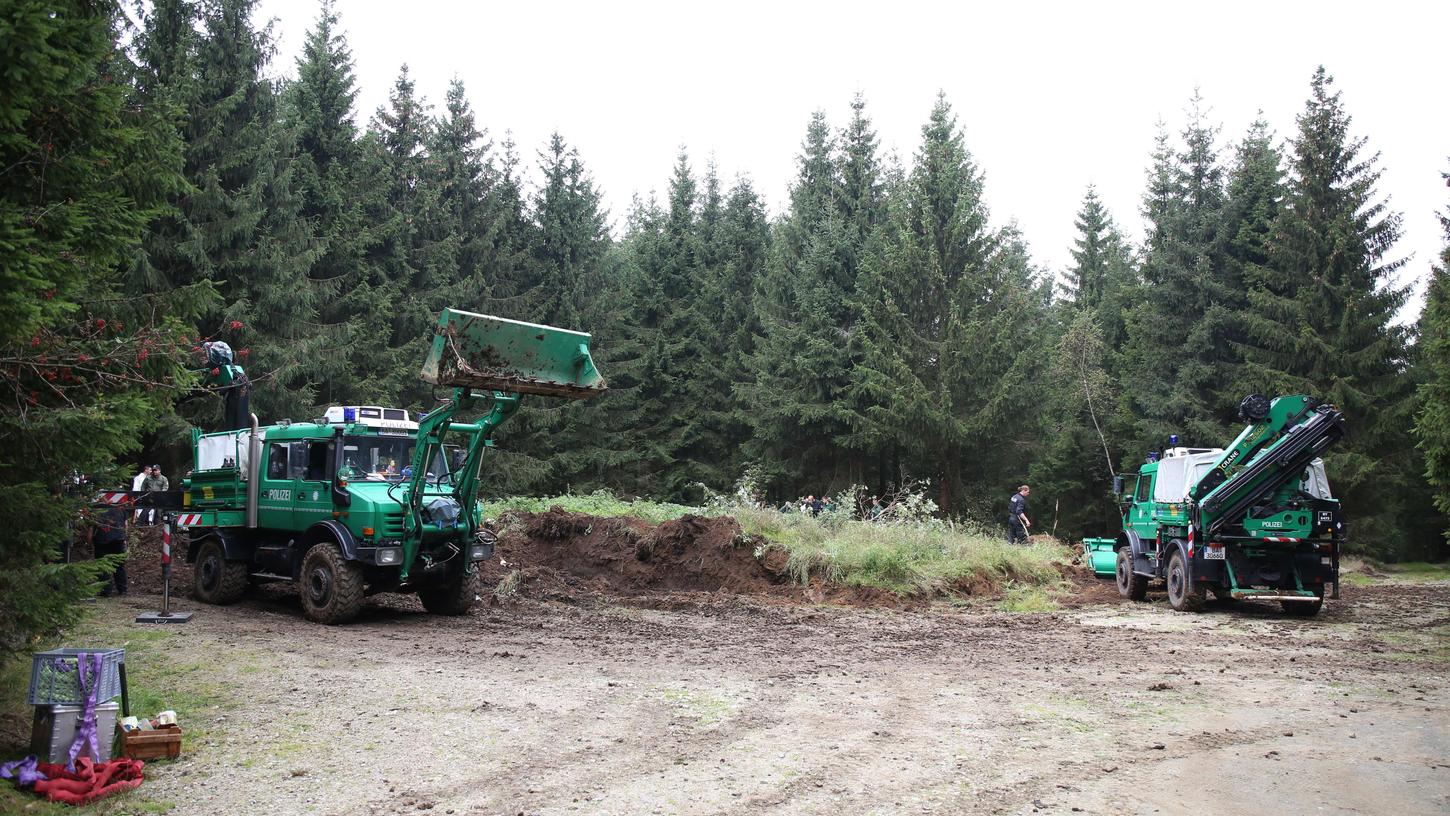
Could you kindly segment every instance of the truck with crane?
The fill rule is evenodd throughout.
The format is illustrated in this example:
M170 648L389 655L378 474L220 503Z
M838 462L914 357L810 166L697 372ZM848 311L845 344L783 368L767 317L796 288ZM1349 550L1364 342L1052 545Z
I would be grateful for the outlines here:
M1313 616L1321 610L1325 597L1338 598L1340 554L1346 531L1339 501L1332 497L1320 455L1345 435L1342 411L1308 395L1266 396L1252 393L1241 402L1239 414L1248 424L1227 449L1179 447L1176 435L1162 454L1152 451L1136 473L1117 475L1114 486L1124 523L1115 540L1117 588L1123 597L1143 601L1151 582L1164 582L1172 609L1197 612L1208 598L1278 600L1286 614Z
M248 378L224 343L208 344L208 380L222 392L227 429L209 434L193 429L193 473L184 486L177 524L190 533L186 558L193 566L193 595L212 605L235 602L256 582L288 582L296 588L306 618L331 625L355 618L367 593L383 592L415 593L430 613L463 615L477 599L479 563L491 557L496 536L486 524L478 498L480 469L495 430L516 412L524 393L583 400L607 389L589 354L589 334L446 308L439 318L421 374L423 381L453 390L437 407L418 418L405 409L371 405L333 406L311 422L283 420L263 427L247 408ZM463 418L468 412L484 412L476 421Z

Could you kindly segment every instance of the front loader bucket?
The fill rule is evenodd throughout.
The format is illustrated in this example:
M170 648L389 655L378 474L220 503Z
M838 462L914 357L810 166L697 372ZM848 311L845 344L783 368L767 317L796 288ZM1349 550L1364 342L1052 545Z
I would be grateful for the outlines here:
M605 382L596 369L589 351L590 334L446 308L440 316L434 339L420 375L424 381L437 385L565 397L575 399L591 397L606 390Z

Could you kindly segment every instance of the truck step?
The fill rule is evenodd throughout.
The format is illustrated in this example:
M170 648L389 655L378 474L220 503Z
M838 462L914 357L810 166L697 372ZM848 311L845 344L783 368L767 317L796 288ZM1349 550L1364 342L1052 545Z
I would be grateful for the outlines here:
M249 574L252 577L270 580L287 581L289 582L295 580L290 576L282 575L273 573L261 572L254 572Z

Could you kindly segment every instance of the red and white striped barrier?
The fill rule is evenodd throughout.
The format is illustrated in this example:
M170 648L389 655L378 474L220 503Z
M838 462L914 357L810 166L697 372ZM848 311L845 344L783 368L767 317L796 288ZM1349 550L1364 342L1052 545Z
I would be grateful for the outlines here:
M1263 537L1261 540L1278 543L1300 543L1303 539L1292 537Z
M202 514L198 513L184 514L177 515L176 522L177 526L182 527L188 527L200 524L202 519Z
M130 501L130 493L125 491L107 491L101 493L98 498L100 502L111 505L118 505Z

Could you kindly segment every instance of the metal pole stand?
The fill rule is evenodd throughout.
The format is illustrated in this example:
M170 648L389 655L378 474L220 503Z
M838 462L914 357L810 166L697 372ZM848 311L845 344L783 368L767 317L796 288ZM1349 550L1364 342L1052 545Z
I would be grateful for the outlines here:
M162 557L163 603L161 611L157 612L149 611L142 613L135 618L135 622L154 624L185 623L190 621L194 613L190 611L178 612L171 611L170 603L171 548L173 513L163 513L162 540Z

